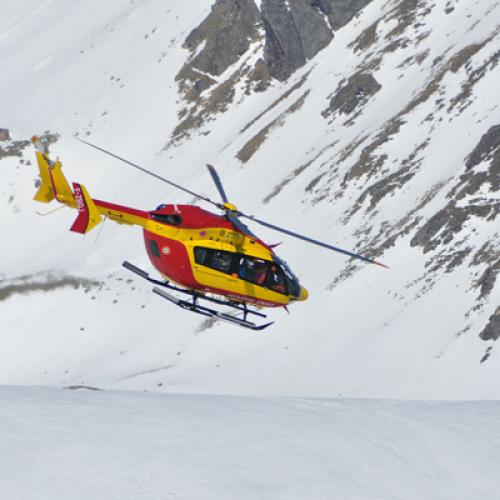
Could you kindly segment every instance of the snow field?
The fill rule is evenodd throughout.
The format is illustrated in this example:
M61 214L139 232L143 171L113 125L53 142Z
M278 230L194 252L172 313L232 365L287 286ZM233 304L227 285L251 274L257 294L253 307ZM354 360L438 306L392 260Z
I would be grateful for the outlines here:
M57 390L48 388L3 386L0 390L0 480L3 498L30 500L98 499L103 500L161 499L184 500L258 499L263 500L319 499L370 500L388 499L399 500L494 500L500 484L495 465L500 458L500 402L418 402L354 400L344 399L260 398Z

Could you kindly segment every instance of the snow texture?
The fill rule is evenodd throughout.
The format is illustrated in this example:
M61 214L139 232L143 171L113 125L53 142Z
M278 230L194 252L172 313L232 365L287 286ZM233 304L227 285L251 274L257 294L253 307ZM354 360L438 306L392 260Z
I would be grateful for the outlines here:
M419 402L169 395L60 390L36 387L0 387L0 482L3 498L29 500L99 499L104 500L160 499L191 500L259 499L264 500L320 499L369 500L387 499L402 500L492 500L496 498L500 482L496 465L500 457L500 402Z

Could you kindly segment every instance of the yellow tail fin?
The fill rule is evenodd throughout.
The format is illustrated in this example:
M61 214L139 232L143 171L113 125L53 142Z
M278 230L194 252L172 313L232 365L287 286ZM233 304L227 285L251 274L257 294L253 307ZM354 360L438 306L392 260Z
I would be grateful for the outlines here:
M39 188L34 197L36 201L48 203L54 199L71 207L76 207L76 202L72 191L62 171L62 164L58 159L54 162L49 159L47 149L35 135L31 140L37 149L36 153L36 157L39 169L41 182Z

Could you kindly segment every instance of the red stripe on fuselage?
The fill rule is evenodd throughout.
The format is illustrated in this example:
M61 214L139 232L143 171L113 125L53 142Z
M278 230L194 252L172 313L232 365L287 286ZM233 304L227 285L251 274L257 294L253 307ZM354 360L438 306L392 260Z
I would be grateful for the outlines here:
M222 296L229 300L233 300L239 302L243 302L265 307L283 307L284 304L260 299L254 296L243 295L232 292L225 290L209 287L203 286L205 287L198 287L197 290L205 292L211 293Z
M237 232L241 234L245 234L237 228L228 220L224 216L212 213L195 205L182 205L166 204L161 208L152 212L160 214L178 215L182 218L182 222L177 227L184 229L206 229L219 228ZM272 249L260 239L252 235L246 235L246 236L262 245L272 253Z

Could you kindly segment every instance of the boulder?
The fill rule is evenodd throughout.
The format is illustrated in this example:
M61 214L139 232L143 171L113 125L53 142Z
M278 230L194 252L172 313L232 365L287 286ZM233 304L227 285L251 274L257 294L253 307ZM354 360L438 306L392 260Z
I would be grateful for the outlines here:
M0 128L0 142L8 141L11 139L10 134L8 129Z
M352 75L345 83L341 83L330 101L330 113L337 112L348 115L366 103L371 96L375 94L381 89L381 85L377 81L370 73L359 71Z

